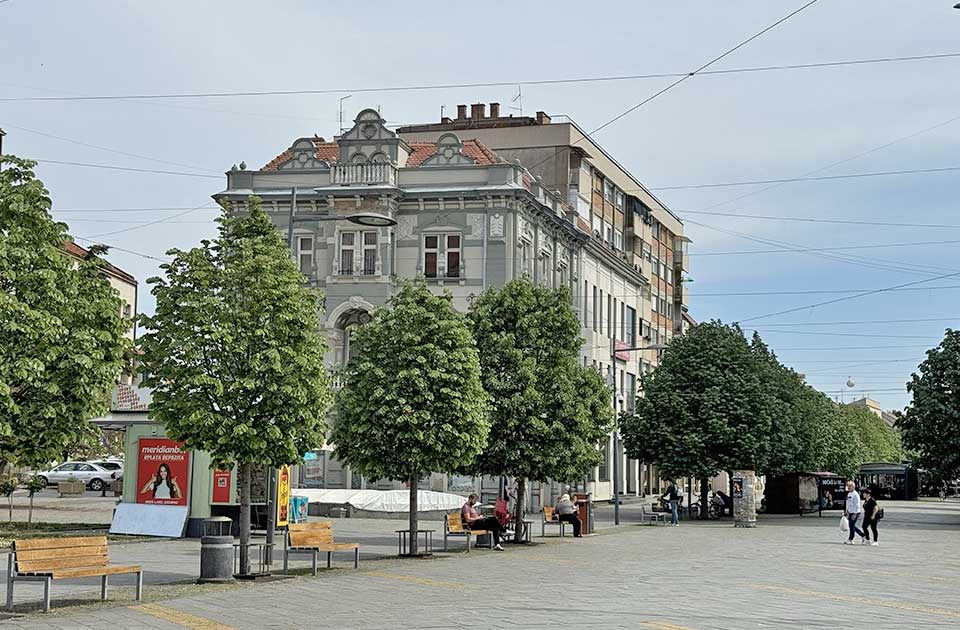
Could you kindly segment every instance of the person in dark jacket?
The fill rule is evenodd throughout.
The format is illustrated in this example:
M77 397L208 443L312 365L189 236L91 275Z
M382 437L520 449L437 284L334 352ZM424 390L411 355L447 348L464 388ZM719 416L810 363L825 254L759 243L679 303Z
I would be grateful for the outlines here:
M675 480L670 479L670 485L665 493L661 495L661 499L668 499L671 511L671 523L674 527L679 526L678 506L682 496L682 492L677 485Z
M879 546L878 537L878 517L880 508L870 489L866 487L862 492L863 500L863 521L862 526L864 534L864 539L863 543L875 546ZM873 534L873 542L870 541L871 530Z

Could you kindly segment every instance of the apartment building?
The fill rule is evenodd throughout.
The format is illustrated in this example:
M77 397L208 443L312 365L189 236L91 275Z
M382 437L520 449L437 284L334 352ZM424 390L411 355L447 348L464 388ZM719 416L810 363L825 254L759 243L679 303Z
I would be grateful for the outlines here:
M583 361L600 369L617 389L623 410L632 408L639 376L657 366L660 348L688 327L688 294L683 279L688 270L688 238L684 236L682 221L571 119L555 119L541 111L531 117L502 116L499 104L458 105L456 118L445 117L436 123L400 127L396 133L409 142L428 141L448 132L478 140L499 156L523 166L540 185L566 201L578 228L589 232L592 242L601 244L611 255L602 259L588 256L582 261L580 283L583 305L580 311L584 337ZM641 463L627 460L620 452L621 490L632 494L653 491L659 484L655 471ZM613 458L605 457L606 463L596 473L598 497L612 492ZM627 351L623 348L652 347L648 350ZM606 452L612 452L614 442L611 435Z
M627 350L666 343L680 329L685 302L680 281L686 258L681 223L572 123L553 123L543 114L530 118L500 117L495 103L488 117L475 105L468 126L462 118L390 131L376 109L361 110L351 129L330 140L317 136L301 138L258 171L235 167L227 173L227 188L213 196L234 211L243 213L249 195L259 195L277 228L292 235L292 253L311 284L324 288L326 299L324 321L331 350L327 360L332 369L349 361L351 329L367 321L371 310L387 301L398 279L421 277L438 290L449 289L457 308L466 310L471 296L523 275L550 287L567 286L572 292L585 339L582 361L603 371L617 390L620 409L632 407L640 374L657 364L657 350ZM367 482L340 465L319 448L304 464L308 483L326 487L361 487ZM623 462L622 490L637 494L656 485L655 474L636 461ZM613 437L605 447L606 461L592 475L589 486L599 500L611 497ZM358 212L386 217L382 225L358 225ZM553 500L554 487L537 487L534 504ZM540 161L548 155L563 159L562 168Z

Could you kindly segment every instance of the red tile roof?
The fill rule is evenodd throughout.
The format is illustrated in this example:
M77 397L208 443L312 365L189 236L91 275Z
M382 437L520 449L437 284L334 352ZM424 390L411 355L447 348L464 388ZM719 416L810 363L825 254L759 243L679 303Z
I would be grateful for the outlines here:
M135 277L108 262L104 261L105 265L103 269L105 272L116 277L121 280L134 285L138 284ZM90 252L84 248L71 241L64 241L64 250L69 254L81 260L85 260L90 256Z
M497 162L497 157L495 153L476 139L468 139L463 141L462 154L474 160L477 165L489 165ZM427 159L437 153L437 143L425 142L411 142L407 144L411 151L406 163L407 167L418 167ZM333 164L339 160L339 148L336 141L326 141L321 137L315 136L312 140L316 149L316 158ZM265 165L261 170L266 171L278 170L281 164L292 158L292 152L287 149Z

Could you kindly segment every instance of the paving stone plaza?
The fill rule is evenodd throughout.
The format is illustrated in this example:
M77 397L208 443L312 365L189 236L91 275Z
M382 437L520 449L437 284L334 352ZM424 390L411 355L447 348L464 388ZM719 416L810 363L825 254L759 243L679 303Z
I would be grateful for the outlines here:
M539 628L565 626L678 630L769 628L955 628L960 626L960 605L956 595L960 581L960 503L922 502L887 504L879 547L841 545L836 516L762 517L756 530L737 530L727 522L684 523L678 528L638 525L635 506L623 506L623 525L613 528L609 507L599 511L597 535L583 539L533 538L537 545L508 547L501 554L483 549L438 555L424 560L396 560L396 521L345 519L334 520L337 537L362 543L361 570L353 571L346 556L315 578L303 575L268 583L202 587L189 584L197 569L197 541L111 544L114 561L143 563L147 575L144 604L133 603L130 577L118 576L108 604L97 604L97 581L54 584L52 613L31 612L43 590L37 585L17 584L18 615L0 622L0 628L202 628L210 630L277 628ZM302 570L308 563L301 558L291 563Z

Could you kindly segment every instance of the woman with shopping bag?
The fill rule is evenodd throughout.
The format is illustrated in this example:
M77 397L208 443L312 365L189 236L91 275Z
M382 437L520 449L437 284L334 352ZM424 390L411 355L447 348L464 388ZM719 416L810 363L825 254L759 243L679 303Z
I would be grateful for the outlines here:
M845 516L848 522L848 538L843 544L854 544L854 534L859 535L862 541L867 542L864 533L857 525L862 509L860 494L856 490L856 484L852 481L848 481L846 485L847 493L845 508Z

